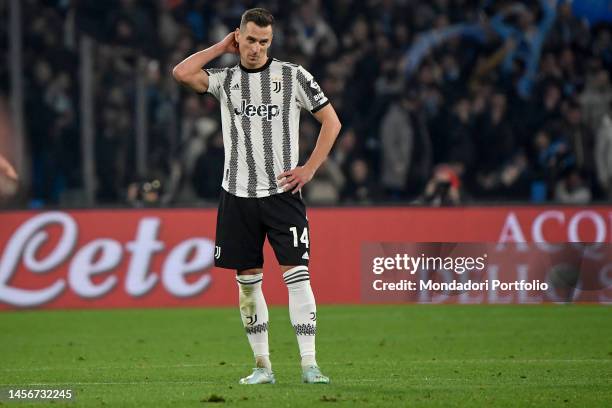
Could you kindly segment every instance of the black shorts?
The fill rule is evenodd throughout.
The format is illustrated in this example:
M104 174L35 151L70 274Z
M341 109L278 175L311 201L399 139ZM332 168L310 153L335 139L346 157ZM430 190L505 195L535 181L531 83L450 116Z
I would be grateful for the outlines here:
M280 265L294 266L301 265L308 265L310 252L308 223L305 206L299 194L288 192L261 198L249 198L237 197L222 189L218 210L216 232L215 263L217 267L239 270L264 267L263 248L266 235L271 245Z

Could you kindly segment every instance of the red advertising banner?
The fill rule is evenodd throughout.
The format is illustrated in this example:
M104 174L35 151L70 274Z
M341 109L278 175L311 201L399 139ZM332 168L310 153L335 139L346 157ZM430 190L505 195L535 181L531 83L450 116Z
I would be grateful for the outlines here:
M0 310L19 308L104 308L127 307L209 306L235 305L238 298L232 271L213 268L216 211L209 209L149 209L143 210L93 210L34 212L0 212ZM368 242L408 242L539 243L538 250L546 250L548 244L564 242L595 242L610 243L612 239L612 207L564 208L541 207L438 208L346 208L309 210L311 245L310 272L318 303L357 303L361 301L360 269L362 244ZM271 249L266 244L265 255L266 263L264 285L269 304L286 304L287 293ZM612 302L612 292L609 288L612 272L603 266L599 278L605 287L599 297L587 301ZM544 294L538 302L555 301ZM510 302L522 302L518 295Z

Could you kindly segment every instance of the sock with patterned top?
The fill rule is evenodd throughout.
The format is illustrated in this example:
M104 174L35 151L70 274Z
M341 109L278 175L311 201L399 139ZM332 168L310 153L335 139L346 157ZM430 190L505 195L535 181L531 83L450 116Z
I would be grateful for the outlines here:
M238 275L236 278L239 288L239 301L241 318L251 347L255 357L257 367L271 369L271 365L269 356L268 333L268 308L262 290L263 273L252 275Z
M315 351L316 317L316 308L315 299L311 288L309 274L307 266L297 266L283 273L284 280L288 288L289 298L289 309L291 322L296 333L300 354L302 359L301 363L303 367L316 366Z

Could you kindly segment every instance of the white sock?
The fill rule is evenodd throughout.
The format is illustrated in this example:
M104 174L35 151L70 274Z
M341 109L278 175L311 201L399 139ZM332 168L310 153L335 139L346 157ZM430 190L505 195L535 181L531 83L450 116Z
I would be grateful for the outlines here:
M253 351L255 358L257 367L271 369L271 364L269 356L268 333L268 308L262 290L262 285L263 273L252 275L238 275L236 278L239 288L239 302L241 318L246 331L248 340Z
M290 318L296 334L301 357L302 359L301 363L303 367L316 365L315 354L316 312L316 305L314 296L311 288L309 276L308 267L304 266L298 266L289 270L282 275L286 284L287 284L289 296L289 308Z

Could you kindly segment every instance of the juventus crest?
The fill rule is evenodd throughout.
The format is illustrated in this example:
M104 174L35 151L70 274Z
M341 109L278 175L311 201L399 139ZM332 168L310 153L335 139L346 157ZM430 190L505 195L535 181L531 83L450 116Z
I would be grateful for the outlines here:
M273 92L278 93L281 91L281 81L279 80L274 80L273 82L272 80L273 89L272 87Z

